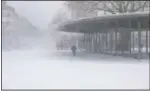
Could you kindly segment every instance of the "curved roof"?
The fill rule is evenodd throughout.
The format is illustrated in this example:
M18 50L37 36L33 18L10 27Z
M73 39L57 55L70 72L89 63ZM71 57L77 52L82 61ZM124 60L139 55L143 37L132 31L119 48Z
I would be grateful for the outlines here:
M58 30L62 31L71 32L84 32L82 33L89 32L103 32L107 30L108 31L112 30L112 28L132 28L134 30L138 28L138 22L142 23L141 24L141 28L146 29L144 28L149 28L149 17L150 13L148 12L144 12L140 13L142 12L138 13L122 14L112 15L102 16L96 17L84 18L70 21L64 22L58 25Z

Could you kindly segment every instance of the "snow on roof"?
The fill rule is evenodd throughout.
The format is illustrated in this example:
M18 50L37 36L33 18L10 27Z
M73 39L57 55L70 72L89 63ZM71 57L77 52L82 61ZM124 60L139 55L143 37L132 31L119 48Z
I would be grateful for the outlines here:
M98 21L98 23L102 23L107 22L106 24L105 25L107 24L108 28L109 26L107 23L114 23L114 21L118 21L120 23L119 21L120 19L126 21L128 19L138 19L142 17L143 17L147 20L146 22L150 19L146 19L148 18L150 13L148 12L137 12L135 13L127 13L119 14L109 15L93 17L84 18L80 19L72 20L60 23L58 26L59 30L64 31L68 31L67 28L68 27L72 26L70 27L74 29L72 29L69 31L76 31L75 28L77 28L78 26L78 30L80 25L80 27L80 29L84 29L83 28L84 27L82 25L86 24L87 23L92 23L90 24L95 26L96 25L96 21ZM73 26L75 27L72 27Z
M119 14L107 15L100 16L94 17L89 17L77 19L64 22L60 23L61 24L66 25L64 24L69 24L82 21L86 20L90 20L101 19L108 19L117 18L121 18L132 17L133 18L134 17L145 16L150 14L150 12L136 12L134 13L123 13Z

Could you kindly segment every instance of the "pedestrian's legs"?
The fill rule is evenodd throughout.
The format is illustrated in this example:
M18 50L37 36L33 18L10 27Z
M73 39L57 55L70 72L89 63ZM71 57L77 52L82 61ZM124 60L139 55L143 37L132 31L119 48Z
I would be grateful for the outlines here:
M72 53L74 57L74 51L72 49Z
M73 56L75 56L75 51L73 51Z
M74 57L76 55L76 51L74 51Z
M73 52L73 56L75 56L76 52L75 51L71 51Z

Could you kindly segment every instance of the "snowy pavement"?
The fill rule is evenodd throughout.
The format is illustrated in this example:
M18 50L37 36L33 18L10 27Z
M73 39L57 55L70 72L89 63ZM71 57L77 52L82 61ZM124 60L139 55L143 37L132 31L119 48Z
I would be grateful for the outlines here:
M55 51L51 52L48 50L28 50L24 51L18 51L2 52L2 88L5 89L148 89L149 87L149 64L148 60L141 60L141 61L134 59L118 57L109 56L98 54L91 54L87 53L79 52L76 57L73 57L69 51Z

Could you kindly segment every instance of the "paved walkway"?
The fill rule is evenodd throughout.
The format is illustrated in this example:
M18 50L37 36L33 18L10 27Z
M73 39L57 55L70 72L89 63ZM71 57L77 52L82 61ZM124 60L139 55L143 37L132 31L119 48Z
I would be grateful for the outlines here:
M90 53L82 51L78 51L76 54L76 56L73 56L71 51L69 50L57 50L59 51L51 52L47 52L46 55L42 55L48 58L52 58L53 57L54 59L69 60L67 59L72 60L77 60L75 61L79 60L82 61L80 60L85 61L99 61L116 62L116 61L119 62L143 62L143 61L145 62L149 62L148 59L143 59L139 60L132 58L130 58L119 56L108 55L95 53Z
M31 59L32 58L33 60L40 59L55 60L69 60L73 61L71 60L78 61L92 61L107 62L146 62L146 63L150 61L148 59L136 60L138 59L124 57L118 56L108 55L95 53L91 53L80 51L77 52L76 56L72 56L72 52L69 50L23 50L21 51L14 51L4 52L2 53L2 57L5 59L15 59L13 60L18 59L16 60L21 59L21 61L24 56L26 60L27 59Z

